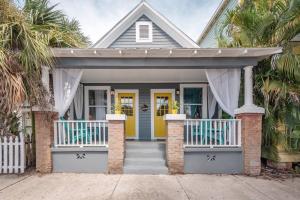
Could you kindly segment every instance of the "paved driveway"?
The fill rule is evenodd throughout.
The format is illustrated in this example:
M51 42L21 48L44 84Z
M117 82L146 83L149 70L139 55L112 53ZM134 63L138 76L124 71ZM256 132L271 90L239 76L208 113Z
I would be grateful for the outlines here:
M257 178L243 176L223 175L181 175L177 176L161 175L114 175L92 174L70 174L59 173L40 176L36 174L25 175L21 176L9 175L0 176L0 200L37 200L41 199L46 200L78 200L122 199L135 200L160 199L164 200L173 199L211 199L215 200L222 199L239 200L250 199L257 200L280 199L287 200L300 199L300 178L289 179L284 181L268 180Z

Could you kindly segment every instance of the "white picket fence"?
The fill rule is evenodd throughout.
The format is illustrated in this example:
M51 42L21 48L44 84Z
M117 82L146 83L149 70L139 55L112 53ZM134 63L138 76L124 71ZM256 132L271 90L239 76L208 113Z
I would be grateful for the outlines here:
M3 173L3 174L10 173L24 173L25 165L25 148L24 137L22 133L18 136L14 138L12 136L8 137L7 136L1 137L0 135L0 174Z

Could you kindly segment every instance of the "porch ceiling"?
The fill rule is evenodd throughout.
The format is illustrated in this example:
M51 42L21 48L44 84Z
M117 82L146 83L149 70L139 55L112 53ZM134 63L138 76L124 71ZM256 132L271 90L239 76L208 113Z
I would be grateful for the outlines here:
M53 54L56 59L56 63L57 67L66 68L84 68L88 69L101 68L105 69L106 68L110 69L114 68L118 69L143 68L185 68L218 68L243 67L249 65L256 66L257 62L271 55L282 52L281 48L227 48L221 49L217 48L203 49L126 49L99 49L95 48L89 49L61 49L52 49Z
M81 81L83 83L157 83L190 82L188 83L197 82L207 82L207 78L203 69L163 69L159 70L155 69L85 69L82 76Z

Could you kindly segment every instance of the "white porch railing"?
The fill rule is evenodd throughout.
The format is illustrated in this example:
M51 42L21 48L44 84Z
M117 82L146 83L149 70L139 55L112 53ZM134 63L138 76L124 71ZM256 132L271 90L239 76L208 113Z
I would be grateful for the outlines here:
M54 147L74 147L79 146L77 147L92 146L107 146L108 133L107 129L108 125L108 122L104 120L98 121L87 121L83 120L83 121L76 120L70 121L72 120L62 120L54 122Z
M185 126L184 143L185 147L211 147L209 148L218 147L241 147L241 120L237 119L186 119L185 122Z
M7 173L24 173L25 165L25 150L24 137L22 133L20 134L14 138L12 136L8 137L6 136L0 137L0 174L2 173L6 174Z

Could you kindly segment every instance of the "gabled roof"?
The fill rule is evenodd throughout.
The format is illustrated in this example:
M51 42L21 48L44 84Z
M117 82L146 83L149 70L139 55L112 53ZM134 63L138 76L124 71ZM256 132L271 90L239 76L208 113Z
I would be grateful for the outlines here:
M147 2L143 1L139 4L130 12L122 19L107 33L98 41L91 47L96 48L107 48L124 32L137 20L143 15L145 15L154 23L158 26L177 42L184 48L200 48L195 42L179 29L172 23L162 15L151 7Z

